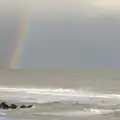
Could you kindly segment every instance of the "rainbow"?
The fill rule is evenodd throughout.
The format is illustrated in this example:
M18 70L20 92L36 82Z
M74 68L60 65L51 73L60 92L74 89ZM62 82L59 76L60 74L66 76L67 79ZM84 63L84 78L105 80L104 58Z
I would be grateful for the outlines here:
M29 26L29 22L27 17L23 17L22 21L19 28L15 38L13 48L11 57L9 62L8 69L21 69L22 65L21 67L22 57L22 52L23 54L25 44L27 40Z

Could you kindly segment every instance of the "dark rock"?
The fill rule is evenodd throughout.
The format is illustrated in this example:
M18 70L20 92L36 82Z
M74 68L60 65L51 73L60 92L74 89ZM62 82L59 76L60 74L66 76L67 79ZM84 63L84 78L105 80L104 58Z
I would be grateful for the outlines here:
M19 107L21 108L27 108L27 106L23 105L21 106Z
M1 102L0 105L0 109L15 109L19 107L17 105L13 104L9 105L4 102ZM32 105L27 105L29 106L25 105L21 105L19 108L32 108L34 106Z
M12 105L8 107L12 108L10 109L16 109L18 106L14 104L10 104Z
M10 108L9 105L8 106L5 102L1 102L3 103L0 103L0 109L9 109Z
M25 107L29 108L32 108L34 106L32 105L29 105Z

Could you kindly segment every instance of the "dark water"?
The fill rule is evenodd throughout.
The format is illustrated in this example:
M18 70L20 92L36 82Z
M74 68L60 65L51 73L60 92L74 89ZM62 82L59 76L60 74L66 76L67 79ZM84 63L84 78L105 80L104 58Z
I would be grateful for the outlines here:
M8 104L15 103L18 105L25 104L34 104L34 107L30 109L24 109L22 110L18 108L17 110L0 110L0 120L25 120L29 119L34 120L67 120L65 119L72 120L86 120L90 119L95 120L113 120L120 119L120 90L119 88L120 84L119 80L120 76L118 70L19 70L15 71L0 71L0 83L1 81L0 88L0 99L6 101Z

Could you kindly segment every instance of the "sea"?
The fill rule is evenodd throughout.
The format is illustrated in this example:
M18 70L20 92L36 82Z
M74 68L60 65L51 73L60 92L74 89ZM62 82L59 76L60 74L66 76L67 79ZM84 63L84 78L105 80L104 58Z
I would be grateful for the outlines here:
M18 108L14 110L11 109L7 110L0 110L0 120L120 120L120 70L116 69L26 69L22 70L0 70L0 102L4 101L8 104L15 104L19 106L24 104L29 106L30 104L34 105L31 109L22 109Z

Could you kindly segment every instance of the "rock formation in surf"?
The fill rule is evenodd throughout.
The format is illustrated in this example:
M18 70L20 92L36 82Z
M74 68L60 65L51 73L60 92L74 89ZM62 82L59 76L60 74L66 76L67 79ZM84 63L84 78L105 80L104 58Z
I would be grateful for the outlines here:
M29 106L25 105L18 106L14 104L9 105L4 102L1 102L0 105L0 109L10 109L23 108L32 108L34 106L32 105L27 105Z
M9 109L10 108L9 105L8 106L5 102L1 102L3 103L0 103L0 109Z
M8 106L12 109L16 109L18 106L14 104L10 104L12 105Z

